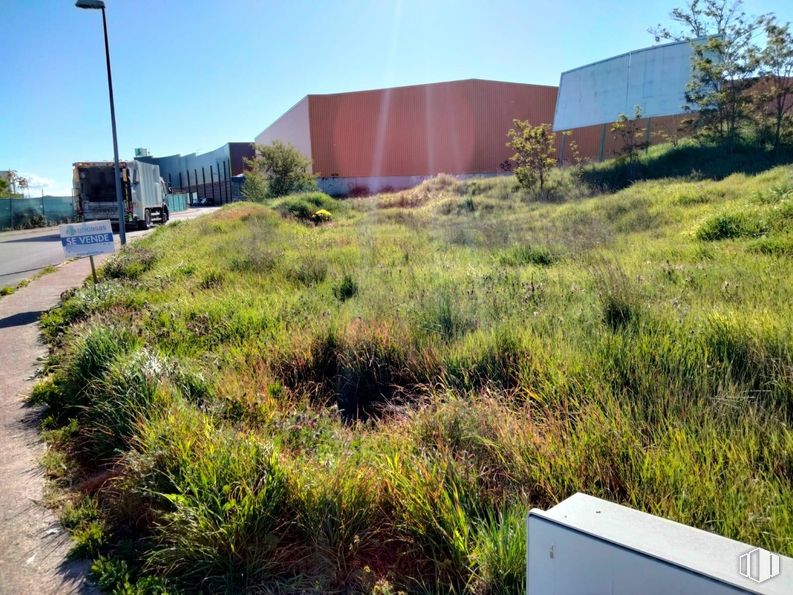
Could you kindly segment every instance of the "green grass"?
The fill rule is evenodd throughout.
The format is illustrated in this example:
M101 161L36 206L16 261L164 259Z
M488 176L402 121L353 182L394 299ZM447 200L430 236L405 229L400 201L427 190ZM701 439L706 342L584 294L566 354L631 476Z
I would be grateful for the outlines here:
M409 191L341 202L319 195L287 197L272 205L235 204L207 217L158 229L105 264L99 286L79 289L43 317L42 328L54 349L33 400L48 406L48 435L70 485L93 485L77 491L65 515L84 552L99 557L93 569L104 588L143 592L164 588L209 591L514 593L525 579L525 515L531 507L550 507L578 490L793 556L793 262L790 236L793 169L779 166L760 173L640 182L615 193L586 197L580 187L568 201L546 202L519 191L511 177L459 182L443 175ZM568 172L554 172L556 187L554 201L573 186ZM320 223L300 214L303 207L333 213Z

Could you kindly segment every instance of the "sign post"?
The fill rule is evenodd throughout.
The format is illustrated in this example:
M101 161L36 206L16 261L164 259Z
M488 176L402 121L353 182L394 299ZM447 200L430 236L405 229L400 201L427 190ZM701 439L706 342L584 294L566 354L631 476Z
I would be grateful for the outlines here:
M114 252L115 248L110 219L81 223L65 224L59 226L60 237L64 253L67 257L80 257L89 256L94 284L98 284L94 260L95 255Z
M92 274L93 281L95 286L99 283L97 279L95 266L94 259L93 255L90 255L89 258L91 266Z

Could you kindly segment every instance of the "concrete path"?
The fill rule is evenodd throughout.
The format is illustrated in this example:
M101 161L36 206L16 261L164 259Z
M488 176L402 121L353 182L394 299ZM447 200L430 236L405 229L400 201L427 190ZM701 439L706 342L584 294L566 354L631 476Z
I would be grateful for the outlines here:
M87 582L88 562L69 562L66 557L70 547L69 536L58 522L53 512L41 505L44 486L43 472L38 462L46 448L39 440L36 411L25 407L23 402L34 384L33 376L42 358L47 355L47 348L40 340L38 325L39 316L59 303L62 292L80 285L90 274L90 263L86 257L62 265L58 270L34 280L27 286L8 296L0 298L0 595L11 594L92 593L95 589ZM194 209L172 219L187 219L211 212L217 209ZM38 232L24 232L30 237L53 232L39 229ZM60 241L53 245L61 252ZM6 238L20 237L18 232ZM96 257L97 264L105 257Z
M86 258L65 265L55 272L33 281L26 287L0 300L0 432L0 593L17 594L82 592L89 589L86 582L87 563L67 562L66 557L70 546L68 534L61 528L53 512L41 506L44 482L38 462L45 448L39 439L34 411L23 406L23 399L30 391L34 382L31 378L48 349L39 340L38 319L41 313L57 305L63 291L81 284L90 273L90 264Z

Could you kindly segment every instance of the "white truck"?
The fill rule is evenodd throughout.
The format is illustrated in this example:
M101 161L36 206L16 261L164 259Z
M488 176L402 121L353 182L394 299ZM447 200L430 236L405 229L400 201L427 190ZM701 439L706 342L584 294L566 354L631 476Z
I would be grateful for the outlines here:
M169 217L167 202L167 186L161 178L158 165L135 161L119 161L122 193L124 204L125 224L147 230L153 222L166 223ZM79 162L74 164L73 173L73 198L75 210L85 221L109 219L114 225L118 225L118 208L116 197L113 162Z

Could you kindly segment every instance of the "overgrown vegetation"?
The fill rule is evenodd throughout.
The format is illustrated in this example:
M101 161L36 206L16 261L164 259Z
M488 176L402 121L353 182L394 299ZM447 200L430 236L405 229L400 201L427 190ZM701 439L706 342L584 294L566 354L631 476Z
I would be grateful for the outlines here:
M578 490L786 554L793 555L793 317L788 306L793 302L793 170L790 166L748 173L642 182L613 194L585 197L599 190L566 172L551 171L556 188L571 189L567 201L551 205L529 199L514 177L461 181L443 175L409 191L341 202L320 194L293 195L267 205L234 204L211 216L158 229L105 264L99 286L74 291L41 322L54 350L32 400L45 405L51 474L67 491L64 518L82 553L95 557L94 572L102 588L124 592L194 591L515 593L523 587L525 567L524 515L532 507L550 507ZM676 163L675 148L655 148L642 158L643 167ZM606 177L621 165L609 162L590 170ZM322 208L333 216L321 226L310 218Z
M316 183L314 177L310 172L311 168L311 161L292 145L275 139L271 145L256 145L256 156L246 162L245 180L242 189L243 196L249 200L259 202L264 200L316 189Z
M689 122L691 133L700 138L718 142L729 151L737 144L748 141L754 142L775 152L783 145L793 143L793 124L791 117L793 89L793 40L789 23L782 23L772 14L751 16L744 13L742 0L690 0L682 7L673 9L670 16L675 28L660 25L650 30L657 40L691 41L693 46L692 75L686 91L687 110L693 112Z

